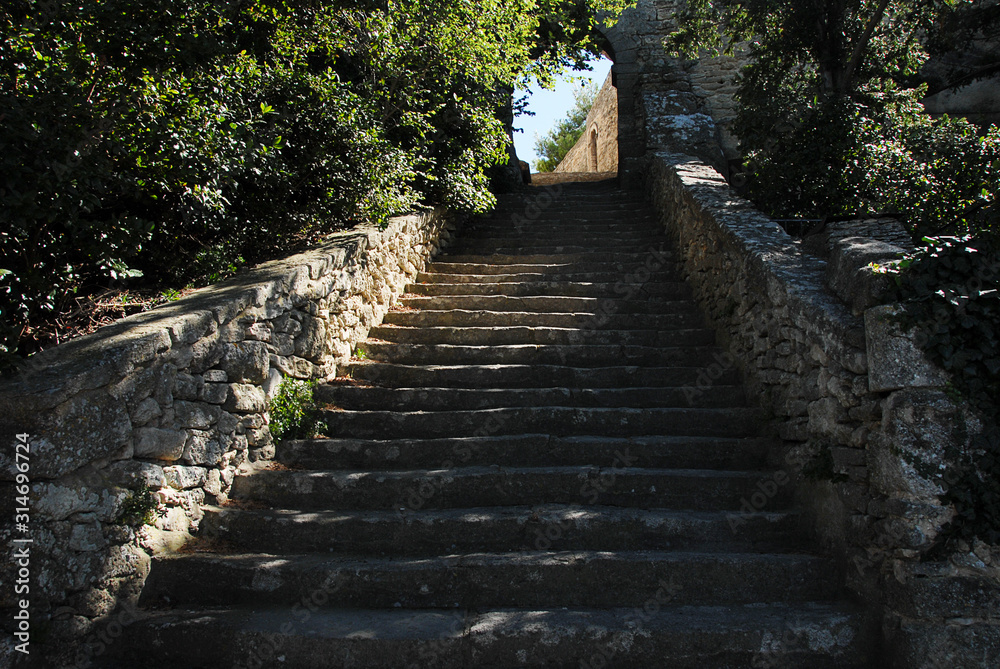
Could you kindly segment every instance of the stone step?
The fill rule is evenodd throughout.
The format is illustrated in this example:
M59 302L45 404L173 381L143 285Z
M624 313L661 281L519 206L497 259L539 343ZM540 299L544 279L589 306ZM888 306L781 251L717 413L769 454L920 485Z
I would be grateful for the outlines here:
M530 239L534 237L558 236L564 239L571 238L575 235L582 238L599 237L615 239L619 233L635 236L662 236L663 229L654 218L642 215L629 216L629 221L613 220L590 223L578 218L571 220L542 220L526 222L516 217L481 222L468 225L462 230L468 230L478 236L493 236L499 238L517 239L524 235ZM462 235L458 235L457 240L463 239Z
M600 504L613 506L707 511L722 510L737 513L744 507L752 509L754 495L770 511L787 509L791 499L789 485L780 486L775 478L788 482L782 475L758 471L692 470L653 469L628 466L629 454L609 454L603 466L526 467L522 468L470 467L404 471L261 470L235 478L231 498L243 501L264 502L281 508L335 510L390 510L408 506L411 500L422 500L418 508L435 509L552 504Z
M502 246L516 243L526 248L541 246L576 245L589 246L603 244L623 244L628 246L643 245L645 249L651 246L658 248L665 240L663 235L656 232L645 225L640 225L629 228L618 229L604 233L595 232L587 233L574 229L560 230L556 229L542 230L499 230L495 228L483 228L467 225L453 243L474 246L482 245L487 246L493 245Z
M701 314L695 311L687 311L668 314L639 314L619 313L606 309L596 312L557 313L452 309L446 310L411 309L407 310L397 310L386 313L384 324L412 327L510 327L515 326L532 327L573 328L583 332L601 330L679 330L704 327L704 320Z
M470 410L536 406L593 407L722 407L745 406L745 398L741 385L713 386L702 391L694 387L683 388L671 387L598 389L584 388L474 389L437 388L391 388L343 384L320 386L314 396L318 402L349 410L378 410L391 407L396 411L427 411Z
M516 230L520 232L529 233L536 229L559 229L618 228L624 231L630 231L647 225L651 229L657 228L658 215L647 208L623 209L599 211L594 204L582 203L564 211L549 210L534 212L526 212L524 207L502 209L487 215L466 220L460 231L485 229ZM588 210L594 211L594 217L580 216Z
M566 387L610 388L626 386L659 387L690 387L702 393L715 384L730 385L740 382L735 370L715 364L704 367L669 367L617 366L582 368L559 365L476 365L424 366L395 364L366 360L349 362L339 370L343 377L363 384L390 387L500 388Z
M762 425L762 413L759 409L739 408L606 408L540 407L536 406L467 411L410 412L384 411L319 411L328 436L378 439L411 437L434 438L496 434L548 433L557 436L640 436L655 435L740 437L757 435Z
M476 552L559 551L584 550L605 552L655 550L714 552L795 552L806 547L808 534L801 530L803 520L797 511L708 512L587 506L544 505L540 506L425 509L426 500L418 490L400 501L397 510L249 510L206 506L201 533L241 550L272 553L299 552L424 557Z
M549 205L540 200L514 201L507 203L490 213L479 218L484 221L503 221L511 219L528 224L553 220L577 220L588 224L598 221L632 220L636 215L656 216L656 212L644 203L624 201L602 201L598 198L558 198Z
M508 609L474 612L468 611L311 609L312 602L271 608L255 607L146 612L126 629L131 643L111 644L109 653L98 660L107 668L174 669L178 667L294 667L298 669L327 669L337 667L448 669L530 667L570 668L665 667L672 669L727 669L765 666L786 669L859 669L865 666L871 635L857 610L844 604L818 603L759 604L740 606L694 607L670 605L671 584L653 587L644 601L622 609ZM323 602L337 594L325 589L311 595Z
M507 256L510 262L492 261L489 255L442 257L427 265L426 273L490 275L527 274L540 274L546 276L617 275L617 280L632 283L651 279L674 280L680 275L681 265L671 262L657 262L650 264L643 260L636 260L633 254L627 260L611 261L608 256L586 260L565 260L573 256L562 256L564 262L547 262L542 259L548 256Z
M401 343L422 344L448 343L455 345L498 345L521 344L556 345L603 345L668 347L685 346L712 346L715 342L715 333L706 329L641 330L585 330L570 328L526 327L408 327L389 325L374 327L369 333L372 339ZM722 356L727 362L729 357Z
M422 609L531 607L617 608L643 601L659 582L672 583L674 605L738 605L764 601L799 602L832 599L839 595L840 581L837 566L831 559L802 554L598 551L529 552L460 554L437 557L402 557L382 558L312 554L189 554L155 559L140 605L153 605L164 602L181 607L250 606L265 607L300 601L323 587L336 587L336 608Z
M480 264L496 269L502 269L509 266L535 265L544 269L552 267L573 266L584 268L591 268L595 271L620 271L626 274L642 268L656 272L665 269L675 271L680 267L675 259L658 249L653 248L643 253L594 250L572 253L554 253L550 254L520 253L506 254L470 251L463 253L444 253L436 258L431 267L473 264Z
M654 296L643 299L623 299L619 297L592 297L536 296L511 297L504 295L446 295L438 296L404 297L399 300L401 307L431 311L477 311L510 312L634 314L647 314L666 315L697 312L697 305L693 300Z
M585 271L577 271L546 273L537 272L519 273L474 274L464 273L451 274L444 271L432 271L419 273L416 280L421 284L432 284L436 283L455 284L469 283L476 284L502 283L509 284L570 283L584 283L614 287L620 285L631 287L637 285L656 287L657 285L675 283L681 280L679 274L673 272L661 270L654 277L651 272L647 281L645 274L634 273L630 275L619 272L593 272Z
M495 296L518 297L569 297L599 299L649 300L672 301L692 299L692 292L688 284L678 281L649 281L632 283L548 282L513 283L509 282L465 283L434 283L409 285L406 290L409 295L428 296Z
M568 213L599 214L610 214L636 211L653 212L649 204L621 197L605 197L582 194L573 194L565 192L559 193L550 193L548 197L542 194L533 194L533 196L518 198L498 202L498 208L480 218L489 218L516 215L523 215L526 219L531 220Z
M689 365L707 367L723 354L717 347L651 347L578 344L574 345L493 345L473 346L442 344L409 344L367 340L356 347L358 357L384 362L426 365L496 365L505 364L566 365L576 367L604 367L616 365L638 365L663 367Z
M641 258L643 254L657 252L663 245L663 237L647 242L643 241L627 242L617 239L595 239L587 244L572 235L566 235L565 240L553 240L547 239L533 242L515 238L503 240L499 239L490 241L471 239L464 239L448 247L446 257L458 255L521 256L586 256L601 253L619 255L625 253Z
M318 469L379 470L434 469L445 465L518 467L595 465L606 462L616 453L635 458L645 466L654 468L756 470L763 469L773 444L769 440L748 438L662 437L553 437L545 434L441 438L429 440L411 439L384 440L342 439L320 439L283 441L276 448L276 460L292 467Z

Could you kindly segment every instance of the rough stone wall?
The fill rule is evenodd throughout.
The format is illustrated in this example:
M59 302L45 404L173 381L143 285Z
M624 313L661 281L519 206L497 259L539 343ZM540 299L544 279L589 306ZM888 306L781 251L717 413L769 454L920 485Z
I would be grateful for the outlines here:
M335 235L319 249L268 264L165 306L121 321L32 358L30 371L0 383L0 426L10 445L18 434L30 434L31 614L37 628L59 606L51 633L84 634L93 621L136 597L150 566L150 553L180 545L200 523L202 503L223 503L241 464L273 458L274 449L268 426L268 398L284 375L304 379L331 376L426 263L453 234L454 224L440 211L393 218L385 229L366 227ZM168 513L154 524L137 529L117 523L125 498L144 483L153 490ZM0 486L5 512L14 497L13 446L0 452ZM0 600L4 611L15 605L13 588L4 587ZM0 581L13 583L12 561L6 561ZM0 540L7 546L13 529L5 522Z
M953 512L939 500L942 490L918 474L915 457L944 468L947 447L967 449L978 424L975 416L946 393L947 377L928 363L892 317L892 307L867 307L861 317L828 289L846 276L857 280L857 270L871 257L852 255L860 237L836 237L832 246L851 258L837 267L808 253L773 222L731 191L720 174L696 158L675 154L651 156L646 189L681 254L686 273L705 312L744 375L748 393L771 412L784 447L774 464L797 476L803 504L810 509L812 526L831 551L841 557L848 588L869 607L884 632L885 666L932 669L988 666L983 659L1000 657L1000 552L980 544L943 562L923 563L919 560ZM804 471L820 476L819 482L801 477ZM874 255L883 257L888 249L879 248Z
M625 11L616 24L603 31L613 50L615 84L618 88L620 161L619 169L626 187L640 186L646 153L661 151L693 153L717 168L724 174L728 174L728 161L737 157L736 142L729 129L734 113L734 76L741 62L727 57L688 61L671 58L662 43L675 28L673 16L683 4L682 0L639 0L636 6ZM676 139L677 130L695 142L678 143Z
M609 73L586 119L585 130L580 139L554 170L556 172L618 172L618 95L613 83L613 74ZM592 143L596 136L596 166L594 162L595 154Z

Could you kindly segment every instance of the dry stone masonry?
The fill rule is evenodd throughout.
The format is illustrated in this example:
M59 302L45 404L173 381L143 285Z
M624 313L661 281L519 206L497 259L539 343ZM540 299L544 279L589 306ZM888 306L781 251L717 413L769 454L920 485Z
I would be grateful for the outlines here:
M871 220L832 226L822 238L801 244L733 193L719 173L694 157L661 153L650 158L647 192L658 208L667 233L683 256L684 273L735 364L742 370L749 393L774 415L788 451L789 472L812 473L821 481L799 480L799 495L824 543L841 556L847 587L881 619L884 667L990 667L1000 651L1000 551L980 544L943 562L923 563L921 557L953 512L939 501L942 490L918 473L917 461L945 469L947 449L968 450L979 425L976 415L947 392L947 376L929 363L913 343L913 333L902 331L893 306L871 306L873 297L881 297L880 280L862 265L890 261L904 249L887 241L908 244L891 221L880 221L874 240L862 235L874 230ZM828 249L828 261L807 252L806 248Z
M181 545L200 526L204 504L226 502L239 469L274 458L274 445L267 425L268 398L282 377L326 378L349 359L354 344L364 339L427 261L451 238L456 225L441 210L395 218L383 229L365 227L334 235L316 250L275 262L152 311L134 316L34 357L29 370L0 384L0 419L4 434L29 433L32 445L31 500L33 548L31 606L35 620L56 638L88 633L91 622L136 599L149 569L151 554ZM145 485L152 490L166 515L138 530L119 523L124 503ZM12 499L12 451L4 450L0 458L5 503ZM2 606L12 606L13 590L4 587ZM11 564L5 562L2 581L11 583ZM5 523L1 539L6 546L12 530Z

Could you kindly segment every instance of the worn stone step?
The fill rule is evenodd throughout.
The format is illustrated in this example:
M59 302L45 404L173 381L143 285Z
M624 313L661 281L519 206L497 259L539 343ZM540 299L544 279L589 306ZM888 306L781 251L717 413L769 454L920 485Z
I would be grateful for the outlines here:
M356 345L357 355L368 359L387 362L427 365L466 365L511 364L566 365L577 367L602 367L615 365L676 366L707 366L723 354L715 347L653 347L579 344L575 345L537 345L533 344L472 346L443 344L412 344L374 341L369 340Z
M598 232L588 233L573 229L505 230L467 226L463 229L461 235L452 243L473 246L504 246L513 244L524 245L520 248L530 248L538 246L578 245L589 246L604 244L635 246L642 248L654 247L659 248L665 241L664 236L645 225L639 225L629 228L622 228L604 233Z
M448 468L455 465L517 467L535 466L598 465L612 460L616 452L635 459L644 466L656 468L757 470L764 467L773 443L768 440L748 438L662 437L553 437L546 434L524 434L519 435L442 438L429 440L411 439L385 440L339 439L319 439L284 441L276 447L276 460L289 466L314 469L389 470Z
M360 383L390 387L503 388L564 387L610 388L625 386L664 387L692 387L696 390L704 391L716 384L731 385L739 382L736 370L729 367L712 365L705 367L679 367L617 366L584 368L559 365L468 365L434 366L405 365L366 360L349 362L339 370L341 374Z
M405 308L433 311L452 310L506 312L581 313L632 314L656 314L661 315L697 312L697 304L692 300L653 296L642 299L624 299L620 297L592 297L536 296L510 297L505 295L447 295L439 296L403 297L398 302Z
M617 232L655 235L662 233L663 229L656 217L644 212L633 212L624 219L620 213L608 214L591 219L574 214L565 214L542 217L535 220L528 220L515 214L499 218L492 218L468 224L465 229L498 236L539 235L575 233L585 235L614 236Z
M380 558L315 554L191 554L155 559L140 605L167 603L173 606L269 606L299 601L325 586L336 587L336 596L329 602L339 608L406 608L441 609L456 608L547 607L616 608L641 602L662 582L673 584L673 605L737 605L758 602L799 602L832 599L839 595L840 581L837 566L831 559L801 554L634 551L577 551L481 553L428 557Z
M692 292L688 284L678 281L655 281L627 283L620 281L615 283L569 282L539 282L517 283L512 282L460 283L434 283L409 285L406 290L409 295L432 296L451 296L566 297L633 299L688 300L692 298Z
M390 406L394 411L438 411L491 409L507 407L548 406L579 407L729 407L745 405L745 396L741 386L714 386L701 391L695 387L682 388L672 387L598 389L584 388L472 389L438 388L392 388L344 384L320 386L314 396L318 402L349 410L380 410Z
M651 208L640 203L587 201L575 202L562 201L555 206L536 206L532 202L502 208L477 220L488 223L526 227L555 223L564 224L568 227L575 225L626 224L633 222L640 217L656 220L657 214Z
M321 419L326 426L326 436L381 439L410 437L433 438L495 434L547 433L557 436L583 435L594 436L638 436L651 435L739 437L757 435L762 425L762 413L759 409L739 408L602 408L542 407L535 406L468 411L412 412L382 411L320 411Z
M680 470L628 467L627 454L609 455L603 466L502 468L498 467L456 467L449 469L401 471L309 471L261 470L235 478L231 494L234 499L268 503L282 508L341 510L359 509L388 510L407 506L411 499L422 499L421 508L455 508L549 504L593 504L693 510L724 510L737 512L760 492L769 510L787 509L790 499L788 485L778 485L770 473L715 470Z
M871 634L853 606L825 603L796 603L708 607L670 605L670 583L651 589L645 602L622 609L512 609L475 612L465 611L313 609L301 603L270 608L258 607L161 611L146 613L127 628L128 643L111 644L109 653L100 659L104 668L248 667L285 666L300 669L326 669L336 667L449 669L531 667L566 668L669 667L673 669L728 669L766 666L778 669L859 669L866 666ZM324 602L337 593L324 590L312 595Z
M418 493L400 500L396 510L248 510L207 506L200 532L242 550L266 552L312 552L330 554L362 554L374 556L435 556L474 552L491 552L588 550L606 552L647 550L795 552L806 547L808 533L802 530L801 514L791 511L708 512L570 505L550 505L445 509L423 508L426 499Z
M641 329L674 330L704 327L704 320L701 314L693 310L667 314L634 314L613 312L611 304L603 304L603 309L594 312L562 313L501 311L459 309L439 310L419 309L397 310L387 313L383 322L387 324L414 327L542 327L575 328L584 333L593 330L618 330Z
M633 253L616 260L610 254L599 258L577 259L569 255L561 256L560 262L553 259L557 256L497 256L495 261L492 255L440 256L426 267L426 273L493 275L506 274L578 275L582 274L599 275L618 275L617 281L634 282L633 277L639 277L640 281L659 278L680 276L681 264L668 260L662 261L650 256L652 263L644 259L637 259Z
M679 273L661 270L655 276L651 274L647 277L644 273L600 272L578 271L547 273L536 272L522 273L470 274L451 274L441 271L424 272L417 275L417 281L421 284L443 283L450 284L472 283L477 284L502 283L510 284L529 283L586 283L609 286L623 285L632 286L638 285L647 286L654 286L664 283L673 283L681 280Z
M668 347L681 346L712 346L715 342L714 331L699 328L664 330L584 330L573 328L521 327L411 327L383 325L372 329L369 334L372 339L394 342L418 344L447 343L457 345L497 345L514 344L573 345L577 344Z
M519 239L486 241L465 239L448 247L447 254L443 258L466 255L507 256L550 256L587 256L593 254L612 254L616 256L627 253L639 259L646 253L659 253L658 249L663 245L662 238L648 242L626 242L616 239L596 239L587 243L567 234L566 239L557 241L547 240L536 242L529 242Z
M664 269L677 271L679 264L673 256L661 250L651 249L646 253L624 252L596 250L583 252L570 253L537 254L531 253L495 254L487 252L446 253L436 257L430 267L473 265L481 265L496 269L529 265L539 266L545 269L557 267L573 266L590 269L594 271L619 271L625 274L644 268L656 272Z

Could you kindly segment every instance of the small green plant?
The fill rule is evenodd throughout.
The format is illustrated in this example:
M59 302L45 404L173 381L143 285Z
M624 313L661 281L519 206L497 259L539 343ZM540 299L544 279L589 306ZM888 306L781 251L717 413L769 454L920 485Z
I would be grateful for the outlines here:
M359 360L366 360L368 356L367 352L363 348L358 347L355 352L354 356Z
M144 483L137 490L129 491L122 503L122 505L115 523L136 527L153 524L157 518L163 518L167 512L165 508L161 507L153 490Z
M161 293L160 297L163 301L170 302L178 301L181 297L181 291L176 289L166 289Z
M279 385L276 393L270 402L270 430L274 439L306 439L315 436L319 423L313 399L314 381L303 381L286 377Z

